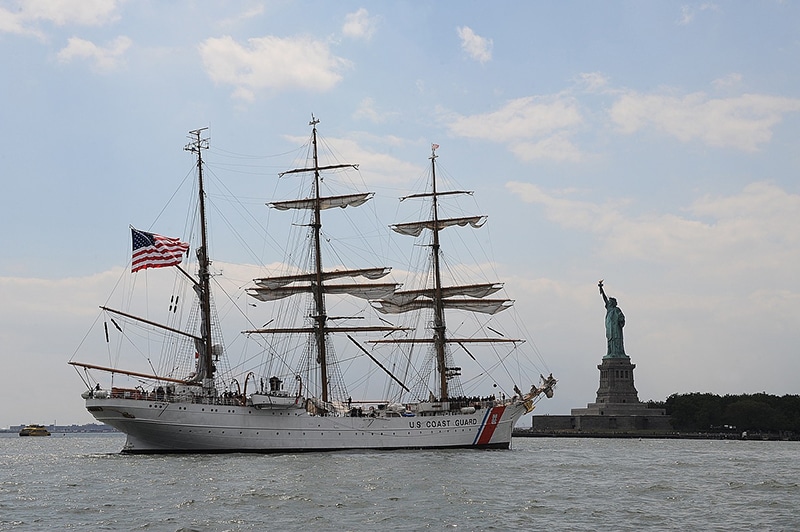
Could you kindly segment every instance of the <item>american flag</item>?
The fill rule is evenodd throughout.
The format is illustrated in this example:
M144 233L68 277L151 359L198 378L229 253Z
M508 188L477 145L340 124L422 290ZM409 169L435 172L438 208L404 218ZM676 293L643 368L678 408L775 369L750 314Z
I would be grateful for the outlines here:
M152 233L141 231L131 227L133 252L132 259L132 272L150 268L168 267L180 264L184 254L189 248L189 244L176 239Z

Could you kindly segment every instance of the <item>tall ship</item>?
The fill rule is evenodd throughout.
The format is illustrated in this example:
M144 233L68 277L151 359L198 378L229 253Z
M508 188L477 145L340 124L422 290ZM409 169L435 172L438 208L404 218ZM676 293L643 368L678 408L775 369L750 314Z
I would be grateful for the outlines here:
M348 225L328 218L368 204L374 192L342 192L333 185L340 173L359 170L355 164L321 162L317 120L313 118L305 163L280 175L280 179L301 179L300 198L269 202L276 216L293 213L292 228L299 231L297 250L287 243L281 268L247 282L243 290L246 326L233 343L255 343L256 353L237 354L223 342L221 314L215 302L220 274L211 262L203 152L210 147L203 129L192 131L186 150L196 155L195 224L197 235L184 241L132 228L132 277L152 268L170 268L189 288L171 295L164 320L138 316L130 303L123 309L101 306L109 364L70 361L87 387L82 396L89 414L127 435L123 453L279 452L461 448L508 449L515 425L543 397L552 397L557 379L539 373L535 382L516 382L507 365L525 341L501 332L486 320L512 307L512 300L495 297L504 285L497 282L458 282L445 265L442 232L480 228L487 219L483 215L449 216L442 211L444 202L470 191L440 190L437 180L437 145L432 145L426 188L400 200L420 203L420 219L390 226L395 233L418 239L405 256L420 256L424 269L404 273L404 284L388 280L391 267L349 263L365 260L360 252L350 251L348 238L334 237ZM120 362L130 351L150 369L125 369ZM477 316L477 329L467 333L463 315ZM149 347L133 348L132 344L145 336ZM331 250L336 242L344 244L345 252ZM447 326L450 318L459 324L453 332ZM226 304L240 300L227 294ZM194 300L185 310L182 300Z

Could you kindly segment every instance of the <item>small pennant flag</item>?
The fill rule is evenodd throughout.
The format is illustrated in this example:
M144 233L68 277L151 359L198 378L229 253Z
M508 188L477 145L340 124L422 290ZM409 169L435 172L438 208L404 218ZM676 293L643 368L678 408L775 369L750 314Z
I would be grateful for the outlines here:
M175 266L182 262L183 255L189 248L189 244L176 239L152 233L141 231L131 227L132 235L132 273L143 269Z

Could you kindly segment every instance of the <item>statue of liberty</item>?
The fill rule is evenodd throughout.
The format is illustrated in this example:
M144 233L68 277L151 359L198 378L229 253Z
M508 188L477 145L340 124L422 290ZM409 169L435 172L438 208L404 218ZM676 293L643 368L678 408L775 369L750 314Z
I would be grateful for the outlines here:
M623 336L623 328L625 324L625 318L623 313L617 305L616 299L607 297L603 289L603 280L600 280L598 284L600 292L604 300L606 310L605 325L607 341L607 354L602 358L628 358L624 351Z

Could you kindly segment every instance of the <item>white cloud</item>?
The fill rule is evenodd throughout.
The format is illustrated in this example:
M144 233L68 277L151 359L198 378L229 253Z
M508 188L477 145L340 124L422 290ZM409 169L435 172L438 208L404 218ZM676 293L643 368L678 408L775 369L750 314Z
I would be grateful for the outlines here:
M565 228L605 233L622 219L617 211L624 202L602 205L569 198L577 192L570 190L555 192L547 192L534 184L511 181L506 184L506 188L516 195L524 202L542 205L545 209L545 214L548 219L559 224Z
M234 86L234 97L246 100L253 100L257 91L265 89L282 90L297 88L321 92L329 90L343 78L339 72L349 66L349 62L332 54L327 44L307 37L283 38L271 36L248 39L247 44L242 45L229 36L218 38L209 38L198 47L209 78L218 83Z
M28 35L44 38L44 33L37 27L37 23L48 22L58 26L76 25L85 26L99 26L119 19L118 9L121 4L121 0L23 0L14 3L14 9L0 8L0 32Z
M89 41L75 37L70 38L66 47L59 51L57 56L60 62L64 63L68 63L75 59L86 59L93 62L93 68L98 71L109 71L117 68L123 64L123 57L125 52L130 48L132 41L128 37L120 36L103 48Z
M577 76L577 83L585 90L589 92L597 92L603 90L608 86L609 80L607 76L599 72L594 72L590 73L582 73Z
M709 10L718 11L719 7L715 4L711 3L705 3L698 6L687 5L681 6L681 13L677 23L680 25L687 25L693 22L698 12L706 11Z
M30 20L25 17L21 12L12 12L4 8L0 7L0 32L21 35L28 35L43 39L44 35L41 31L30 24Z
M535 142L527 142L523 141L510 144L511 151L520 159L527 162L546 159L563 162L570 161L576 162L582 160L582 153L564 133L559 133Z
M263 15L265 11L265 7L262 5L256 5L231 17L225 19L219 22L221 27L232 27L237 25L244 21L246 21Z
M461 40L461 46L464 51L468 53L471 58L483 64L492 59L492 53L493 41L478 35L470 28L465 26L457 28L457 32Z
M344 24L342 28L342 33L347 37L358 39L370 40L376 31L379 20L379 17L370 17L368 11L364 8L360 8L356 12L346 15Z
M545 159L566 160L576 160L580 158L579 150L569 141L569 136L573 130L582 124L583 120L576 101L571 98L558 96L549 98L541 97L526 97L509 101L500 109L490 113L468 116L455 115L449 118L449 128L452 133L461 137L474 138L509 144L510 150L523 160Z
M699 140L711 146L733 148L750 152L756 151L760 145L769 141L772 135L772 127L779 123L786 113L800 111L800 99L751 94L722 99L711 99L701 92L680 96L665 94L644 94L629 92L618 99L611 109L610 116L623 133L632 134L650 125L684 142Z
M396 115L398 113L388 112L382 112L376 109L374 99L369 97L362 99L359 105L353 116L357 119L364 119L376 124L384 123L388 118Z
M603 204L571 199L575 192L549 193L530 183L510 182L505 186L526 203L541 204L548 219L566 228L594 233L600 239L599 246L607 253L624 262L633 261L670 264L677 271L685 271L688 277L702 277L703 283L727 283L743 281L755 272L759 272L761 286L767 283L770 289L778 289L791 284L795 264L800 263L800 235L793 228L800 226L800 195L790 193L771 183L759 182L750 184L738 194L726 197L703 197L685 209L686 214L654 214L633 218L624 214L625 201Z
M731 89L737 87L741 84L743 76L739 73L732 73L720 78L713 81L712 84L716 89L720 90Z

